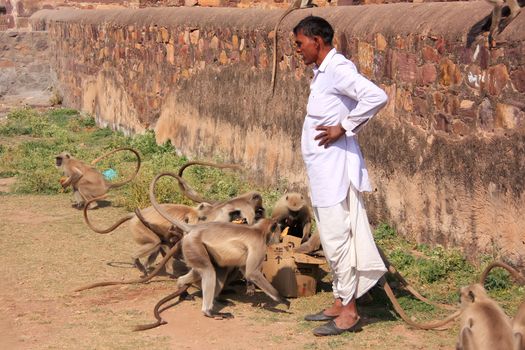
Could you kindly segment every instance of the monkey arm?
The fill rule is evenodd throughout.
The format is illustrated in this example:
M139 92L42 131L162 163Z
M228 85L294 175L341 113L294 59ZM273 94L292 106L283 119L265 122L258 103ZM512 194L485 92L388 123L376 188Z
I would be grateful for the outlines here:
M66 188L72 184L76 184L83 176L84 174L77 168L73 168L73 172L65 181L61 182L61 186L64 188Z

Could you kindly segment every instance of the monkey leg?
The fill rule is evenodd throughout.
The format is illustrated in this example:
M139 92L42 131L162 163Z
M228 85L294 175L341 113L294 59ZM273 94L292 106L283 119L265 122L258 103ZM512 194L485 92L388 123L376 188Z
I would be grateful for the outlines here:
M525 350L525 342L523 334L519 332L515 332L513 333L514 349L512 350Z
M185 285L190 285L197 282L201 279L201 276L193 269L191 269L188 273L182 276L177 279L177 285L179 289Z
M77 209L82 209L84 206L86 201L82 195L79 190L74 190L73 195L74 199L74 203L73 206Z
M476 350L473 338L473 334L471 328L469 327L464 327L460 332L459 339L458 344L457 342L456 349L459 350Z
M264 276L261 271L261 260L258 255L256 256L253 254L248 253L245 270L244 272L246 279L254 283L266 294L276 302L285 304L289 309L290 303L288 300L281 298L277 290L268 282Z
M206 317L215 317L213 310L213 304L215 295L216 279L216 274L215 269L210 263L207 267L198 269L198 272L201 277L201 283L203 299L202 306L202 311Z
M494 40L499 29L499 25L501 21L502 12L503 4L504 6L504 1L502 0L498 0L494 5L493 12L492 10L491 24L489 32L489 40L493 41ZM491 45L492 47L492 42Z
M157 237L157 242L152 242L144 244L134 253L132 257L135 265L142 273L147 276L147 269L155 260L159 252L161 242ZM140 257L144 256L148 256L148 258L145 267L140 261Z

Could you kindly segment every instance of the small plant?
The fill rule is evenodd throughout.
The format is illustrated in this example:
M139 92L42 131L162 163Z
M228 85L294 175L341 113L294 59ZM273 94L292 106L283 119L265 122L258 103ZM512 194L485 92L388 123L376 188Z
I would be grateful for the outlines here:
M487 277L485 281L485 285L484 285L487 290L502 290L510 288L512 284L509 274L506 270L501 269L497 268L498 269L493 269Z
M381 223L376 229L374 233L375 238L379 240L394 238L396 234L395 230L387 224L385 223Z

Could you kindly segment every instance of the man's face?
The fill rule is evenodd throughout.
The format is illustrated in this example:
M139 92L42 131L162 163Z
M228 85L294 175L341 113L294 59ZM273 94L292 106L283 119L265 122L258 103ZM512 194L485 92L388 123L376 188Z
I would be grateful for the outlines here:
M298 54L302 55L303 60L306 65L308 65L317 61L320 50L320 46L317 39L306 36L300 30L295 37L296 51Z

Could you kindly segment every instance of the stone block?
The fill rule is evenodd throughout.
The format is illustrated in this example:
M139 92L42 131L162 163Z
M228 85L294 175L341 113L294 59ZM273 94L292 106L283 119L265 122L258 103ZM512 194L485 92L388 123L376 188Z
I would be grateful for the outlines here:
M472 88L478 90L482 89L482 84L484 81L484 75L481 69L478 65L472 64L466 68L466 84Z
M489 68L486 75L486 83L483 89L491 95L495 96L499 96L507 85L510 79L507 71L507 67L503 64L499 64Z
M417 69L417 80L418 84L423 85L429 85L433 83L437 80L437 71L435 65L431 63L425 63L425 64Z
M410 92L402 89L397 89L396 94L396 98L395 102L396 110L397 111L411 112L413 109L413 105L412 96Z
M434 116L434 120L433 127L436 131L450 132L450 119L447 115L442 113L439 113Z
M497 103L496 107L494 125L496 128L509 129L513 129L517 127L521 124L520 121L520 116L523 117L520 109L514 106L501 103Z
M462 100L459 104L458 115L463 119L470 119L475 120L477 116L477 106L476 106L474 101L470 100Z
M374 52L374 48L369 44L363 41L359 41L358 46L357 58L357 62L359 66L360 73L369 78L371 78L373 74Z
M440 67L440 83L445 86L456 85L461 83L462 78L460 70L457 65L453 63L450 59L446 58L441 60Z
M437 51L437 50L427 45L426 45L421 49L421 53L422 57L425 62L432 62L436 63L440 61L440 56Z
M452 115L456 115L459 108L459 103L460 105L459 99L456 95L450 94L446 94L445 111L448 114Z
M175 65L175 48L173 44L169 43L166 46L166 58L167 62L173 65L174 63Z
M431 110L431 107L427 100L427 99L419 97L415 97L411 100L413 101L413 106L414 112L418 115L426 117L430 114Z
M444 110L445 100L445 95L439 92L435 92L432 97L433 97L434 105L437 111L442 111Z
M465 136L471 134L473 130L466 124L463 121L459 120L454 120L450 128L452 134L460 136Z
M511 72L510 76L515 89L521 93L525 93L525 68L521 67L516 70Z
M235 33L232 37L232 45L233 49L238 50L239 48L239 39L237 35Z
M385 50L388 46L388 44L385 38L381 33L377 33L375 39L376 48L380 51L385 51Z
M190 43L193 45L197 45L199 40L200 35L200 31L197 29L193 29L195 30L191 30L189 34L190 38Z
M444 38L438 38L436 41L435 45L435 49L436 49L438 53L442 55L445 51L446 47L446 42Z
M210 49L214 49L214 50L219 48L219 38L218 40L217 36L213 36L213 37L210 42L210 46L209 44Z
M226 65L228 62L228 57L225 51L223 50L222 50L219 56L219 61L222 65Z
M416 54L393 51L392 56L392 73L394 79L398 79L402 82L412 83L416 82L417 76L417 63Z

